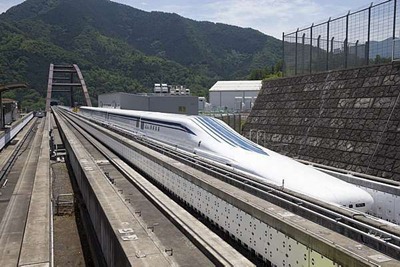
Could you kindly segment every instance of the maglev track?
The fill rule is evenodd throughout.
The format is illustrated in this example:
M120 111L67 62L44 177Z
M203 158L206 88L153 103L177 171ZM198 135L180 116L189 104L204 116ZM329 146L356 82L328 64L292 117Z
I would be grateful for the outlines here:
M372 248L396 259L400 260L400 227L375 218L369 215L353 210L343 208L322 202L272 184L262 183L249 177L249 175L237 172L232 168L228 167L180 150L175 147L158 142L154 140L148 139L127 130L116 125L107 124L101 121L85 118L71 113L64 110L58 109L64 115L78 124L86 124L91 122L114 131L160 153L161 153L212 176L272 203L280 206L296 214L364 244Z

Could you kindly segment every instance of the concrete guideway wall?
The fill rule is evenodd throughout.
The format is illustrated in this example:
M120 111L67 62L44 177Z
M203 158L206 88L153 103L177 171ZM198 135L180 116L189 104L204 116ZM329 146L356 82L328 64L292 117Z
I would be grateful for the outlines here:
M158 183L224 230L250 250L254 251L258 255L278 266L299 266L377 266L377 262L371 256L381 255L378 257L382 259L381 266L395 266L396 262L388 257L308 221L267 202L233 187L169 158L142 146L128 139L116 135L97 126L93 127L87 124L83 127L114 151L154 179ZM344 241L345 246L339 246ZM334 240L327 240L328 236Z
M341 173L319 167L315 167L324 172L340 179L347 182L354 184L370 193L374 200L374 203L372 207L368 212L370 214L378 218L400 225L400 191L398 185L393 185L385 183L379 180L379 181L363 178L351 175L352 174Z
M61 119L57 118L57 123L60 129L60 133L65 145L70 164L74 173L76 181L87 209L98 240L106 262L107 266L170 266L172 265L166 254L160 251L125 204L99 167L77 138Z
M304 160L351 171L400 181L400 65L394 64L381 65L336 71L264 81L261 91L243 129L243 133L247 138L279 153Z

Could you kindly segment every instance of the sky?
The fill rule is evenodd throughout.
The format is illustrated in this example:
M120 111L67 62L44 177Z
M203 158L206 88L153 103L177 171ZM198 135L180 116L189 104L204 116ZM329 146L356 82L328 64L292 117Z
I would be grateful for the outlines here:
M345 14L350 10L354 11L364 7L369 6L371 2L366 0L262 0L173 0L114 0L112 1L124 4L147 11L160 11L172 13L176 13L184 17L200 21L206 21L219 22L242 27L249 27L275 37L281 40L282 32L288 33L294 31L298 28L309 26L313 23L324 21L331 17L333 18ZM4 12L9 8L15 5L23 2L23 0L0 0L0 13ZM382 0L374 2L377 3L382 2Z

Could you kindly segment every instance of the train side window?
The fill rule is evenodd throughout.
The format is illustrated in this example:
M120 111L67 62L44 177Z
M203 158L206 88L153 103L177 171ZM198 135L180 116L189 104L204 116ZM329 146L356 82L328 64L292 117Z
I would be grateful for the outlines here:
M364 207L367 205L364 203L360 203L356 204L356 207Z
M349 204L349 208L353 208L353 204Z

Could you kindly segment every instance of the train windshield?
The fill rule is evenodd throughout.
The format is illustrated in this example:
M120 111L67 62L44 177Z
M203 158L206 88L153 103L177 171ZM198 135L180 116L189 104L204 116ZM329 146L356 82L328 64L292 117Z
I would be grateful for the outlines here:
M203 116L199 116L194 118L199 124L205 128L208 134L212 133L212 135L220 139L221 142L224 142L236 147L239 147L249 151L255 152L260 154L269 155L265 151L255 145L250 141L240 135L234 131L225 124L217 119L209 117Z

